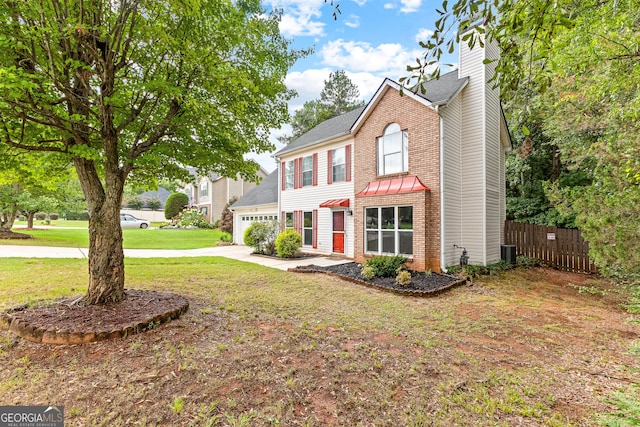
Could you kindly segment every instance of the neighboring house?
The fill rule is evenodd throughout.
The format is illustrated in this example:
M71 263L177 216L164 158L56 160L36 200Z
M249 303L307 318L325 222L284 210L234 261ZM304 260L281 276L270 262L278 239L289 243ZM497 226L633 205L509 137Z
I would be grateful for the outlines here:
M278 220L278 169L263 179L258 186L250 190L230 207L233 212L233 241L239 244L243 244L244 232L253 222L269 220Z
M150 199L158 199L161 204L160 209L164 209L165 202L170 194L170 191L162 187L159 187L158 190L145 192L139 195L139 197L142 201L146 203Z
M424 94L405 91L402 97L398 83L386 79L366 106L323 122L275 154L279 163L278 206L281 221L285 227L297 230L303 237L303 251L324 254L341 254L361 262L374 255L400 254L409 258L411 269L441 271L449 265L458 264L462 247L467 248L470 264L487 264L499 260L505 216L505 188L504 167L505 153L511 149L511 141L497 91L488 82L495 66L482 63L499 55L498 48L490 43L470 51L463 42L459 49L459 69L426 83Z
M252 189L258 184L243 179L239 176L235 179L226 178L214 173L207 176L200 176L193 168L189 168L189 171L194 178L193 182L188 184L183 188L183 192L189 196L190 203L190 207L195 208L202 212L209 222L214 222L219 220L224 209L230 200L237 197L241 197ZM261 178L265 178L267 174L265 170L260 168L257 175Z

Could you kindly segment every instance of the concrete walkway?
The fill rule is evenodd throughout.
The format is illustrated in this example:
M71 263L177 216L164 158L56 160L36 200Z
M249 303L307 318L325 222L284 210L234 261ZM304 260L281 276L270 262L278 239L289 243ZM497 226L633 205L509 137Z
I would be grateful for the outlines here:
M187 250L124 249L125 258L152 258L220 256L258 264L269 267L283 270L302 265L312 264L322 266L330 266L350 262L350 260L341 258L321 256L289 260L252 255L252 247L233 245ZM87 258L89 249L81 248L48 247L42 246L10 246L0 245L0 258Z

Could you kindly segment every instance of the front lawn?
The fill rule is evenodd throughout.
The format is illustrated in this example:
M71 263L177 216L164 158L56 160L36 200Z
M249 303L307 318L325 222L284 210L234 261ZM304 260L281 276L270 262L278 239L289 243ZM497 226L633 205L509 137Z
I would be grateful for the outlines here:
M220 240L222 232L216 229L196 229L192 230L180 229L123 229L124 249L195 249L215 246ZM6 240L0 239L0 245L46 246L87 248L89 244L89 238L87 229L57 228L26 230L16 228L14 232L32 235L34 239L16 239Z
M612 411L605 398L635 383L638 373L637 359L628 353L629 344L640 335L639 326L628 322L629 315L620 305L625 296L605 282L586 276L543 269L517 270L479 280L471 286L461 286L434 298L413 298L381 292L324 275L291 273L218 257L126 260L127 287L177 292L190 299L191 309L181 318L136 336L78 346L38 345L19 339L7 331L0 331L0 405L64 404L67 425L117 425L376 426L501 426L524 425L567 426L596 425L596 414ZM0 309L55 296L83 294L87 282L86 259L0 259Z

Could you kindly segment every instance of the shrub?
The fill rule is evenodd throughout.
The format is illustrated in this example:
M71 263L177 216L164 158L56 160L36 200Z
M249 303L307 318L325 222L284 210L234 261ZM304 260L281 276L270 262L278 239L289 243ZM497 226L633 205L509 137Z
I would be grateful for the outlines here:
M231 243L233 239L231 234L224 232L220 235L220 241L226 243Z
M302 245L302 237L299 233L292 229L288 229L278 235L275 242L276 250L279 257L284 258L289 258L298 253Z
M399 270L397 274L395 281L395 284L403 286L409 286L411 283L411 273L407 270Z
M208 222L203 213L195 209L189 209L181 212L179 215L177 222L180 227L213 228L213 226Z
M394 277L407 260L407 258L399 255L393 256L374 256L366 261L365 265L370 266L374 272L375 277Z
M127 204L128 208L136 210L140 210L144 206L144 202L138 196L134 196L128 200Z
M89 218L88 212L84 211L86 212L67 212L66 215L66 219L69 220L76 220L87 221Z
M148 199L147 198L146 205L150 210L158 210L161 208L162 204L161 200L156 197L152 197Z
M373 268L369 265L366 264L362 266L361 274L365 279L370 280L374 278L375 276L375 272Z
M37 220L42 221L46 219L47 215L45 214L47 213L39 212L35 214L36 221Z
M245 230L243 238L245 245L253 247L255 253L273 255L276 253L276 247L275 242L280 229L280 223L276 220L270 220L268 221L258 221L254 222Z
M172 193L167 199L164 210L165 218L171 220L177 216L189 203L189 198L186 194L182 193Z
M56 213L53 213L49 214L50 221L51 220L57 220L59 219L59 215Z

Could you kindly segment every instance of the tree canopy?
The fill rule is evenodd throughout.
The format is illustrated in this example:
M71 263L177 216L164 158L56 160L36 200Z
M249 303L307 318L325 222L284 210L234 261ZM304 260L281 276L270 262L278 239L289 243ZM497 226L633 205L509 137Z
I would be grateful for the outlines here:
M331 118L345 113L361 106L365 104L364 100L359 99L360 94L358 88L349 78L344 70L339 70L331 72L328 79L324 81L324 86L318 99L305 102L302 108L296 111L291 119L292 135L281 139L285 142L291 142L320 123Z
M73 162L87 202L90 240L89 257L90 283L87 302L94 303L122 300L124 282L122 240L118 215L125 181L145 182L151 180L186 176L185 165L204 171L257 180L258 163L242 159L245 153L270 151L273 147L268 139L269 129L278 127L288 120L287 101L291 95L283 83L287 70L299 56L279 33L279 13L265 14L258 0L199 0L186 2L145 0L83 0L26 2L4 0L0 5L0 140L4 149L59 153Z

